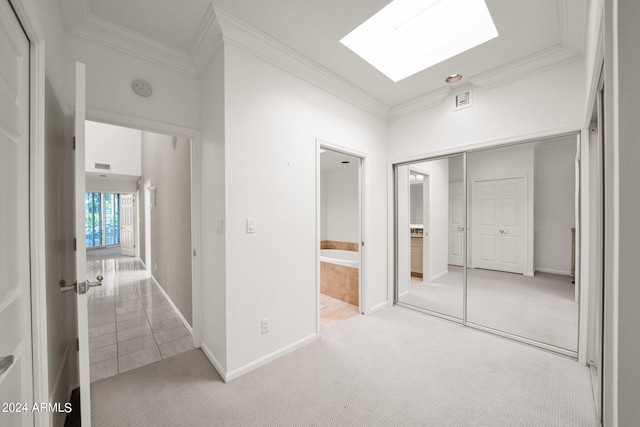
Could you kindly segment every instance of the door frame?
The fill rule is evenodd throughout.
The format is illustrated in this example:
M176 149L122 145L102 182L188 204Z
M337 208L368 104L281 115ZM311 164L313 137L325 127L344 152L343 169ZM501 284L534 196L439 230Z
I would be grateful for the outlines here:
M151 189L152 187L150 179L144 182L143 190L144 192L144 209L145 235L145 258L143 263L151 275L153 275L152 258L153 257L151 249L151 215L152 205L151 198L152 194Z
M363 270L366 249L365 248L366 212L365 205L365 177L367 153L359 151L321 139L316 138L316 301L315 305L316 315L316 337L320 339L320 293L321 288L320 261L321 227L321 170L320 168L321 150L328 150L354 157L359 159L358 183L359 193L359 249L360 260L358 276L359 301L359 314L365 314L365 303L366 297Z
M43 32L32 17L37 16L24 0L9 0L30 43L30 84L29 113L30 117L29 130L29 192L30 210L29 215L31 268L31 308L33 383L33 402L50 402L48 357L47 319L46 296L47 287L46 278L45 223L46 216L45 189L45 40ZM36 426L48 426L51 421L51 414L43 413L34 413L34 421Z
M430 209L431 205L430 201L431 187L430 189L431 174L432 173L409 167L409 178L411 173L422 175L424 180L422 181L423 189L423 243L422 247L423 251L422 262L423 266L422 267L423 281L430 281L431 277L429 261L429 255L431 251L430 244ZM409 180L409 208L408 212L411 213L411 181ZM411 246L411 239L409 239L410 248ZM428 206L428 210L424 208ZM412 287L410 283L408 287ZM411 259L411 254L408 258Z
M201 157L201 142L200 131L170 124L86 106L86 120L173 136L181 137L190 139L191 161L190 167L191 175L190 179L191 189L191 247L192 261L191 265L192 281L193 338L194 342L194 347L199 348L202 341L202 278L201 271L202 261L200 256L201 250L201 167L200 161Z

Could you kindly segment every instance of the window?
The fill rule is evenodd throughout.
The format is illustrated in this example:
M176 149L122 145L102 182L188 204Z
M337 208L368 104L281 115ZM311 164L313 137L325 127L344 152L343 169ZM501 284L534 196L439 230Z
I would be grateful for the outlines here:
M111 246L120 244L120 220L119 216L120 206L120 194L114 193L87 192L85 195L85 214L86 248Z

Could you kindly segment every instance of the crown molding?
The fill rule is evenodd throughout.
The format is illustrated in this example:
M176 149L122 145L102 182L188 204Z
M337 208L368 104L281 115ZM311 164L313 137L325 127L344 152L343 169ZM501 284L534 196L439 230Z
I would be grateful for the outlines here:
M194 66L197 74L201 75L204 70L223 43L223 35L212 4L210 4L200 24L192 42L189 52L190 59Z
M440 105L441 105L445 98L453 91L452 87L448 86L427 93L401 103L395 105L390 108L389 116L389 120L392 121L415 113L424 110Z
M166 67L193 77L198 77L194 67L188 54L182 51L178 50L107 21L92 14L82 22L70 28L69 33L75 36L128 54Z
M248 24L219 6L214 4L215 12L221 27L224 43L234 46L287 72L347 102L384 120L388 119L390 109L388 105L330 70L263 32Z
M567 48L563 43L555 46L548 48L489 71L470 76L467 80L476 86L486 90L492 89L528 76L565 63L581 57L581 54L572 49Z
M560 42L555 45L488 71L471 76L467 80L476 86L488 90L520 79L581 57L583 52L580 43L576 43L576 37L570 36L576 31L570 31L570 23L574 21L570 16L568 1L576 2L576 0L559 0L558 5L558 15ZM575 6L570 9L575 11Z

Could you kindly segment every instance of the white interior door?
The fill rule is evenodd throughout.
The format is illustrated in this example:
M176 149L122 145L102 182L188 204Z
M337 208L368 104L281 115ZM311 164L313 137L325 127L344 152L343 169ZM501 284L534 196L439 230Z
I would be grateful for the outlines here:
M526 189L524 177L482 181L475 181L473 190L474 208L472 215L474 221L473 234L473 249L474 267L479 268L524 274L524 262L527 248L526 243Z
M0 198L2 205L0 212L0 269L2 275L0 282L0 405L0 424L8 426L22 426L33 425L33 397L31 347L31 326L29 245L29 42L7 1L0 0L0 124Z
M121 254L125 256L135 256L135 211L134 198L133 194L120 194L120 228Z
M463 266L464 231L463 216L463 182L458 182L449 184L449 246L448 265Z
M75 201L76 250L77 308L78 355L81 410L81 423L83 427L91 426L90 368L89 351L88 316L87 306L88 302L88 290L90 286L98 285L98 282L88 283L86 275L86 247L84 238L85 234L85 65L76 61L75 114L75 157L74 161Z

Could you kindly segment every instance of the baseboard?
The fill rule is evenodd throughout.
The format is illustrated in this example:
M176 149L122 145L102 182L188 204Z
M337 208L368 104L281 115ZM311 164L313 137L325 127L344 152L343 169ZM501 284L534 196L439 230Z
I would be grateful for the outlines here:
M262 366L287 354L304 346L316 341L318 339L316 332L291 344L266 355L237 369L227 372L225 382L228 382Z
M407 290L403 292L398 295L398 299L399 299L409 294L409 290Z
M381 303L376 305L370 309L365 313L368 315L370 315L388 306L390 306L389 305L388 301L385 301Z
M429 281L432 282L439 279L443 277L447 274L448 274L448 270L445 270L441 272L432 277L431 278Z
M222 379L226 383L227 381L227 376L226 371L208 347L203 343L201 343L201 349L205 355L209 360Z
M536 268L536 272L548 273L562 275L571 276L571 272L569 271L565 271L552 269L540 268Z
M159 290L164 296L170 305L192 337L193 337L193 329L191 325L187 321L172 300L153 275L150 275L151 278Z

